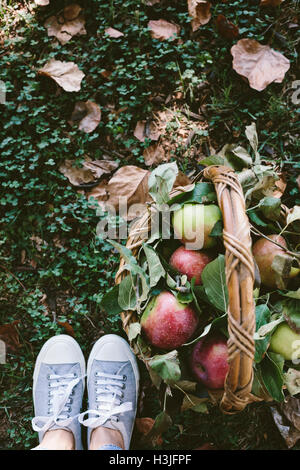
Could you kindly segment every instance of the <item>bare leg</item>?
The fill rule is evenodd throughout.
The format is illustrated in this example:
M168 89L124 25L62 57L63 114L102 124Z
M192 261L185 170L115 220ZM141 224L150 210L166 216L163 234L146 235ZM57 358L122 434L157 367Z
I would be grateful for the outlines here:
M100 426L92 430L90 443L89 450L98 450L102 446L111 444L120 447L124 450L124 445L123 438L121 434L118 430L115 430L101 426Z
M56 429L52 430L46 432L40 444L40 446L50 450L74 450L75 448L74 436L73 436L72 432L65 430Z

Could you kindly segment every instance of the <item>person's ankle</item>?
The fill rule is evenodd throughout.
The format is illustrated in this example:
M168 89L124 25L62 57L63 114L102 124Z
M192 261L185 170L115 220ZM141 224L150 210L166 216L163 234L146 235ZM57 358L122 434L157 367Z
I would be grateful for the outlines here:
M54 430L50 430L45 433L42 440L40 446L50 450L75 450L75 443L73 433L64 429L56 429Z
M97 450L101 447L107 445L114 445L123 449L124 449L124 445L123 438L120 431L104 427L105 426L99 426L92 431L91 436L89 450Z

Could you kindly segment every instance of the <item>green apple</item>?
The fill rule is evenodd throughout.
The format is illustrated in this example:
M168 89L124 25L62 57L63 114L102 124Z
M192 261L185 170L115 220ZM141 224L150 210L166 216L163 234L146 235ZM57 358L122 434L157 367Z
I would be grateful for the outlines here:
M207 249L213 247L216 242L214 238L209 236L216 222L222 219L222 215L218 206L213 204L207 205L190 203L183 206L178 210L174 212L173 219L173 226L175 235L183 244L188 245L190 249Z
M270 350L282 356L287 360L295 360L300 359L300 334L299 334L292 330L286 322L279 325L276 329L271 338L270 346Z

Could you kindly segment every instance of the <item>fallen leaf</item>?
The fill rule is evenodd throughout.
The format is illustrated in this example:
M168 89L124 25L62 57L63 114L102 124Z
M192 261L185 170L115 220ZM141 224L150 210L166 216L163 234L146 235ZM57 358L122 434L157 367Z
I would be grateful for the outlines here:
M8 351L9 349L12 353L16 353L20 347L19 335L17 327L18 323L19 325L19 320L16 320L11 323L2 325L0 327L0 338L5 344Z
M146 0L146 5L148 6L152 6L158 3L160 3L161 0Z
M101 110L99 106L95 103L90 101L83 102L81 101L76 103L72 114L69 123L72 127L77 122L79 130L82 130L87 133L90 133L94 131L100 122L101 118Z
M106 29L105 28L105 33L109 36L113 38L118 38L123 36L125 35L121 32L111 27L110 27Z
M278 179L275 183L276 188L272 194L273 197L277 198L281 198L286 188L287 184L287 182L284 175L283 174L279 174L279 181Z
M97 160L93 161L89 158L86 158L82 164L80 168L76 167L73 160L67 160L59 167L59 171L67 177L71 184L75 186L79 186L83 184L94 182L99 179L102 175L111 173L113 171L118 167L118 163L113 161L101 160Z
M284 416L277 407L273 406L275 407L271 407L271 411L275 424L277 427L282 437L285 441L288 448L292 448L297 442L300 438L300 431L298 430L290 423L284 418Z
M159 19L161 20L150 20L148 23L148 28L150 29L152 38L162 40L170 39L171 38L176 39L176 34L177 36L180 32L180 28L177 24L171 23L163 19Z
M63 322L57 321L57 324L65 329L66 333L74 338L75 338L75 333L73 327L67 322Z
M282 54L272 49L267 45L263 45L253 39L240 39L231 49L231 53L233 57L233 69L239 74L247 78L248 78L250 87L258 91L262 91L272 82L280 83L283 81L285 74L290 68L290 61Z
M145 209L144 205L150 198L148 190L148 183L149 171L140 168L132 165L122 166L119 170L118 169L108 183L107 188L109 194L109 198L106 204L113 206L115 210L119 211L120 207L127 203L127 219L132 220L141 214Z
M217 448L213 445L215 444L209 443L205 443L201 445L201 446L194 449L192 450L217 450Z
M67 6L63 9L64 17L67 21L69 21L73 20L79 16L82 11L82 7L80 5L76 4L71 4Z
M135 128L134 135L139 141L144 142L146 138L150 139L155 141L159 139L161 133L157 127L157 126L153 121L149 122L145 120L141 120L143 121L138 121Z
M64 8L63 12L57 15L52 16L45 21L44 25L47 30L48 36L52 36L56 37L61 44L66 44L73 36L78 35L83 35L87 34L85 27L85 21L84 16L82 12L82 8L76 4L72 4Z
M102 182L91 190L87 195L87 196L89 200L92 196L95 200L97 200L99 206L104 210L105 210L105 203L108 199L107 181L103 182Z
M261 0L260 6L277 6L281 4L284 0Z
M41 75L48 76L58 83L65 91L71 92L75 91L79 91L81 87L81 81L85 75L78 67L74 62L64 62L53 59L46 63L44 67L37 72Z
M201 0L188 0L188 10L189 16L193 18L192 19L191 23L193 32L197 30L200 26L207 24L210 21L211 17L211 13L210 11L211 7L211 3L207 1Z
M146 436L152 429L155 422L155 420L149 417L144 417L146 418L136 418L136 419L135 423L138 431L144 436Z
M164 149L162 145L158 143L155 144L150 146L144 150L143 155L145 161L145 165L147 166L151 166L160 164L160 163L168 161L168 159L165 153Z
M231 22L223 15L219 14L216 19L217 29L219 34L226 39L232 39L236 38L239 34L239 29L236 25Z

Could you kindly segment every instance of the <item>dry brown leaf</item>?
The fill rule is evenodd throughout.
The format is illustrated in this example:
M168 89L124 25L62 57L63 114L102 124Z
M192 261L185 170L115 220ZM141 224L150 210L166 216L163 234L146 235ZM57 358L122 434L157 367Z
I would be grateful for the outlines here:
M121 32L111 27L110 27L106 29L105 28L105 33L109 36L113 38L118 38L123 36L125 35Z
M290 68L290 61L282 54L272 49L267 45L263 45L253 39L241 39L230 49L233 57L233 69L239 74L247 78L248 78L250 87L258 91L262 91L272 82L280 83L283 81L285 74Z
M81 85L82 80L85 75L78 67L74 62L64 62L53 59L46 63L44 67L38 71L39 74L47 76L53 79L60 86L66 91L71 92L80 91Z
M279 5L285 0L261 0L260 6L274 6L274 7Z
M154 122L149 122L145 120L141 121L138 121L135 128L134 135L139 141L144 142L146 138L150 139L155 141L159 139L161 133Z
M150 172L148 171L132 165L128 165L117 170L109 182L107 186L109 197L107 204L113 206L118 211L121 205L126 201L128 209L127 219L132 220L139 215L144 209L143 205L150 199L148 191L148 179Z
M169 39L173 37L173 40L177 39L174 37L180 33L180 28L177 24L171 23L163 19L159 19L161 20L150 20L148 23L148 28L150 29L152 38L156 39L163 40Z
M72 127L77 122L79 130L82 130L87 133L90 133L94 131L98 125L101 119L101 110L99 106L95 103L91 101L84 102L78 102L76 103L72 114L69 123Z
M146 436L152 429L155 422L156 421L152 418L148 417L143 417L145 418L136 418L136 421L135 421L137 429L143 436Z
M277 198L281 198L286 188L287 184L287 182L283 174L279 174L279 181L278 179L275 183L276 188L272 194L273 197Z
M211 3L207 1L201 0L188 0L188 10L189 16L193 18L192 19L191 23L193 32L197 30L200 26L207 24L210 21L211 17L211 13L210 11L211 7Z
M76 4L72 4L65 8L61 14L48 18L44 24L44 25L47 30L48 36L53 36L57 38L62 45L66 44L73 36L78 35L84 35L87 33L85 29L85 21L84 17L82 13L82 8Z
M233 39L239 36L239 29L236 25L231 22L223 15L219 14L216 19L217 29L218 29L218 33L226 39L232 40Z
M164 149L162 145L158 143L157 143L150 146L144 150L143 155L145 162L146 166L148 166L159 165L160 163L168 161L168 159L165 153Z
M106 211L114 211L119 212L122 207L122 217L130 221L141 215L145 212L145 204L152 201L148 188L148 179L151 172L133 165L128 165L122 167L116 171L108 183L102 182L87 194L89 198L93 196ZM181 172L179 172L173 187L186 186L190 184L189 178Z
M118 163L113 161L99 160L92 161L90 158L86 158L81 167L79 168L74 165L74 161L70 160L65 160L65 162L59 167L59 171L67 177L71 184L78 186L89 183L93 182L100 178L102 175L111 173L113 171L118 167Z
M70 21L71 21L78 17L82 11L82 7L80 5L76 4L70 4L64 8L63 12L65 20Z
M75 338L75 333L73 327L67 322L63 322L57 321L57 324L62 327L64 328L66 333L74 338Z
M107 181L104 181L92 189L87 195L87 196L89 200L92 196L98 202L99 206L103 208L104 211L105 209L105 203L108 199Z
M288 396L285 400L280 406L276 407L271 407L271 411L273 416L274 421L280 433L284 439L288 447L288 448L292 448L297 442L300 438L300 399L294 397Z
M0 326L0 338L5 344L7 349L11 351L12 353L16 353L20 347L19 335L17 327L18 323L19 325L19 320L16 320L9 324L5 324Z

